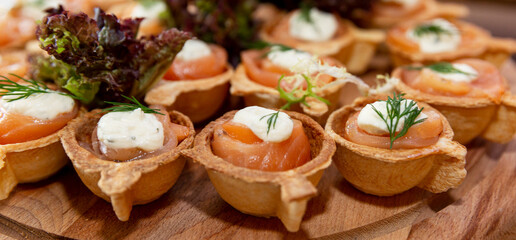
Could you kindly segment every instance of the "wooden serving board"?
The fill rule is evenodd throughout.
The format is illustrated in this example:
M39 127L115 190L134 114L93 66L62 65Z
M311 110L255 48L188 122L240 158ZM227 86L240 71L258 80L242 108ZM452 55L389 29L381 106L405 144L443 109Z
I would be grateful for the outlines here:
M346 238L359 239L415 239L428 238L433 239L516 238L516 144L516 140L503 145L477 139L468 145L467 164L468 175L460 187L441 194L433 194L417 188L392 197L378 197L362 193L347 183L333 165L327 170L318 186L319 194L310 201L299 232L289 234L277 218L260 218L244 214L234 209L220 198L209 180L203 167L189 161L175 186L159 199L146 205L134 207L129 221L121 222L117 219L110 204L92 194L83 184L70 165L51 178L38 183L18 185L7 200L0 201L0 233L13 238L60 238L65 237L81 239L167 239L242 238L246 239L309 238L338 239ZM516 88L516 65L510 61L503 70L504 75L511 81L511 87ZM349 101L350 95L343 97L344 101Z

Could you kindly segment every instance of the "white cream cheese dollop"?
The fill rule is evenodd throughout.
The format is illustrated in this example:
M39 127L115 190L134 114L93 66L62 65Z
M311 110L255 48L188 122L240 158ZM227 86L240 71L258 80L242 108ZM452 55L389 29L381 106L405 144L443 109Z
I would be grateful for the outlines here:
M135 7L133 9L131 13L131 17L134 18L144 18L144 19L142 23L143 25L146 20L154 19L158 19L159 15L163 12L167 11L167 7L163 1L155 1L150 4L145 6L140 3L137 3Z
M0 100L0 104L5 111L31 117L41 120L51 120L57 117L59 114L71 112L75 105L75 101L70 97L54 92L49 93L38 93L30 95L29 97L9 102L8 100L17 98L19 96L3 96Z
M301 16L301 12L299 10L293 13L293 14L289 20L289 33L291 36L301 40L316 42L326 41L331 39L335 34L337 30L338 26L338 22L333 14L324 12L319 10L315 8L311 8L309 13L311 21L312 22L308 22Z
M303 51L293 49L284 51L282 51L277 47L272 47L270 52L267 55L268 60L270 60L274 65L279 66L286 69L291 69L297 65L303 62L309 61L314 57L311 54Z
M35 20L38 21L42 20L42 18L47 14L43 11L48 8L56 8L60 5L66 6L66 1L64 0L21 0L21 1L23 5L22 11L22 15L29 17L31 17Z
M443 52L454 51L459 45L461 41L461 36L460 32L456 26L448 21L444 19L439 18L421 24L424 25L434 25L439 27L448 32L445 33L436 34L434 33L426 33L419 36L414 32L417 27L406 32L408 38L417 43L419 47L421 52L428 53L438 53Z
M264 141L271 142L281 142L288 139L291 135L293 130L293 121L286 113L280 112L276 122L275 127L271 127L269 133L267 133L268 126L267 121L270 115L276 113L277 111L261 107L255 106L251 106L240 110L236 113L232 121L238 123L242 124L250 128L253 133L258 137Z
M112 149L138 148L148 152L158 149L164 145L164 131L162 123L152 114L144 113L140 108L129 112L110 112L101 117L97 125L97 136L100 142L100 149L102 153L106 154L108 147Z
M373 105L383 116L387 116L387 105L385 101L377 101L371 104L367 104L360 112L357 118L357 123L359 128L370 134L379 135L388 134L389 132L386 124L373 108ZM402 130L406 117L402 117L399 121L396 130L397 133ZM413 100L402 100L400 106L402 112ZM416 121L422 119L427 118L427 115L421 112L416 119ZM414 106L417 107L417 105Z
M444 73L435 71L431 71L435 74L444 79L454 82L462 82L469 83L477 79L478 77L478 73L474 68L467 64L459 63L455 63L451 65L454 66L452 67L463 72L465 73Z
M190 61L198 59L203 57L208 56L212 53L210 47L209 49L209 45L204 42L200 40L195 39L191 39L186 41L183 47L176 57L184 61Z

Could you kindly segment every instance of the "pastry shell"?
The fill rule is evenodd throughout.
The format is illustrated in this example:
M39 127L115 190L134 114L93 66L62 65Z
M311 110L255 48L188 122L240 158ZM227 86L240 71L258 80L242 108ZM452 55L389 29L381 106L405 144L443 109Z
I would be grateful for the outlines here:
M468 8L460 4L450 3L442 3L435 0L423 0L421 8L407 15L402 15L397 17L387 16L381 16L372 14L371 18L367 20L370 27L377 28L387 29L396 25L397 24L410 21L421 21L429 19L438 17L449 18L456 18L468 16L469 12Z
M321 178L324 171L331 163L331 158L335 151L335 143L314 120L300 113L285 111L289 116L302 122L310 143L312 160L302 166L286 171L272 172L250 169L236 166L213 154L211 148L211 141L215 127L232 119L236 111L231 111L207 125L197 136L195 140L194 148L185 151L185 155L204 165L211 181L221 197L228 203L241 212L252 215L265 217L276 216L281 220L288 231L294 232L299 230L300 224L305 211L308 200L317 194L316 186Z
M111 203L119 220L124 221L128 220L133 205L146 204L158 198L173 186L181 173L185 163L185 158L181 156L181 152L190 147L193 142L195 131L193 125L189 119L181 113L174 111L169 112L171 121L189 128L189 135L172 150L160 154L156 156L125 162L117 162L100 159L84 146L91 145L91 134L101 116L100 110L95 110L82 117L73 121L59 134L62 140L63 146L82 182L96 195Z
M428 103L442 113L447 119L454 132L454 140L462 144L467 144L473 139L478 136L482 136L488 140L499 143L506 143L511 141L516 132L516 97L512 95L509 91L505 92L500 103L498 103L486 98L458 97L433 95L410 87L401 80L402 68L397 68L392 72L392 77L399 79L395 87L398 92L406 93L405 97L421 102Z
M445 117L441 115L443 130L437 143L423 148L407 149L385 149L357 144L346 139L343 135L346 121L351 114L367 104L375 102L378 98L370 97L368 98L358 98L352 105L348 105L331 114L326 125L326 131L337 142L337 149L334 159L335 164L345 179L358 189L366 193L381 196L391 196L408 190L416 186L434 193L443 192L460 185L466 176L465 164L466 148L453 140L453 132ZM431 108L428 104L419 103L422 107Z
M64 130L62 129L50 135L39 139L20 143L0 145L0 200L5 199L18 183L27 183L36 182L46 178L54 174L67 164L68 158L65 153L62 146L58 134Z
M230 94L238 96L242 96L246 106L259 106L267 108L279 108L286 104L285 100L280 98L280 95L276 89L262 85L250 79L246 72L246 67L242 64L240 64L231 78L231 83ZM322 88L318 88L314 90L317 95L329 101L331 105L328 105L313 98L309 97L306 100L310 107L308 107L302 104L296 104L291 106L291 110L307 114L321 124L324 124L330 113L334 110L339 107L339 100L342 90L345 86L345 83L337 83Z
M165 106L169 110L175 110L184 114L190 118L193 123L198 123L203 121L214 115L223 104L227 94L229 86L229 80L234 71L229 64L225 72L213 77L202 79L194 80L172 81L162 80L145 95L145 102L149 104L157 104Z
M339 18L339 27L343 32L335 36L330 40L322 42L316 42L300 41L292 47L298 49L315 54L319 56L329 56L338 60L345 65L348 71L353 74L359 74L366 71L371 60L375 53L377 46L385 40L385 32L378 30L365 30L358 28L348 20ZM266 22L259 32L259 37L264 41L273 43L288 44L275 39L271 34L272 30L278 25L280 21L284 21L290 17L292 13L287 14L281 13L272 20Z
M389 40L389 36L393 30L387 33L387 45L390 51L392 61L396 67L416 63L421 63L425 65L437 62L444 61L449 62L463 58L479 58L490 62L499 68L502 66L505 61L509 58L512 53L516 52L516 41L510 39L498 38L492 37L490 33L483 29L472 24L460 21L452 21L460 30L465 35L474 35L474 40L469 42L467 46L462 47L460 46L454 51L434 53L410 52ZM410 23L399 25L395 28L408 28L418 23L413 22Z

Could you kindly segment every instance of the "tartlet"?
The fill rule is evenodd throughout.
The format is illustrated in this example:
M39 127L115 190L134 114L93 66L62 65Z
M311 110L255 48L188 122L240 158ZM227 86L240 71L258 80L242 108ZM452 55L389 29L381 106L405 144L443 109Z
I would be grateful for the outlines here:
M239 167L228 162L217 156L212 152L211 143L215 127L233 119L236 111L231 111L207 125L197 136L193 148L184 152L186 156L205 166L209 177L221 197L228 203L238 210L244 213L264 217L277 216L289 231L298 231L309 199L317 194L316 186L322 176L323 172L331 163L331 158L335 150L335 144L324 131L320 125L310 118L300 113L285 111L290 117L301 121L305 132L309 140L312 159L302 166L286 171L270 172Z
M441 112L446 117L454 132L454 139L462 144L466 144L476 137L481 136L493 142L504 143L511 141L516 131L516 102L516 98L506 87L500 99L492 99L488 97L446 96L426 92L412 87L405 83L405 80L402 75L405 68L399 67L392 72L392 77L396 79L395 88L397 91L405 93L407 97L422 102L426 102ZM502 78L504 85L506 80L498 73L499 77ZM468 58L461 61L473 61Z
M428 64L443 61L451 61L463 58L479 58L491 62L499 68L508 58L512 53L516 52L516 41L510 39L498 38L492 37L488 31L469 23L456 20L450 20L449 22L458 29L462 37L458 46L453 50L444 51L432 53L428 53L422 52L417 44L411 40L406 35L408 30L417 26L421 26L427 23L427 21L403 23L391 29L387 34L387 38L386 42L390 52L393 62L395 66L401 66L416 63Z
M227 64L227 70L221 74L211 77L202 79L175 81L161 80L145 95L145 102L149 104L157 104L165 106L169 110L175 110L181 112L189 117L193 123L198 123L207 119L217 112L224 102L229 88L229 80L233 74L233 68Z
M330 104L328 105L312 97L305 98L309 106L302 104L292 104L290 110L307 114L318 122L324 124L330 113L334 110L339 107L339 101L341 93L347 82L351 82L355 84L359 84L359 87L366 88L365 83L346 72L347 68L342 68L342 65L332 58L328 57L320 57L326 62L321 65L321 62L315 63L313 59L309 60L300 59L295 65L295 69L289 69L291 75L284 78L295 77L301 77L301 74L312 75L310 79L319 81L319 73L327 74L334 79L329 82L320 81L320 83L311 83L315 85L314 93L318 96L327 100ZM242 96L246 106L259 106L267 108L281 108L287 101L281 98L277 88L265 85L254 80L249 73L245 64L241 63L237 68L234 75L231 78L231 83L230 94L238 96ZM321 70L322 65L328 66L327 63L333 63L337 64L332 66L333 69ZM306 71L311 71L316 68L320 69L307 74ZM277 82L282 74L272 73L279 76ZM268 71L260 67L260 71ZM285 89L283 84L281 88Z
M465 17L469 12L468 8L462 5L453 3L444 3L433 0L417 0L413 5L404 7L404 5L396 2L397 1L374 2L370 15L368 13L365 22L369 27L385 29L391 28L397 24L410 21L420 21L437 17L450 18L456 18Z
M36 182L49 177L58 171L68 163L68 158L64 151L58 135L65 129L62 129L57 132L45 137L35 140L20 143L0 145L0 200L5 199L18 183L27 183Z
M288 22L294 12L287 13L279 13L275 16L271 17L272 20L265 22L263 27L259 31L259 37L266 42L277 43L282 44L321 56L329 56L338 60L345 65L349 72L354 74L358 74L366 71L370 61L374 55L377 45L384 41L385 35L382 31L376 30L365 30L358 28L349 21L336 16L338 23L338 28L335 34L330 40L319 42L313 42L296 39L288 35ZM277 39L272 32L282 32L288 40Z
M146 204L158 198L172 187L178 178L185 164L185 158L181 157L181 152L190 147L193 142L195 133L193 125L189 119L181 113L174 111L169 112L171 121L189 128L189 136L179 143L173 150L167 151L155 156L124 162L116 162L99 158L92 152L91 145L92 132L101 116L100 110L95 110L73 121L59 134L62 140L63 146L81 180L94 194L111 203L119 220L124 221L128 220L133 205Z
M337 149L334 159L335 164L345 179L358 189L366 193L381 196L391 196L408 190L416 186L434 193L443 192L460 185L466 176L465 164L466 148L453 140L453 132L446 119L440 113L443 129L436 143L426 147L409 149L387 149L357 144L344 137L345 124L350 115L368 104L376 101L379 97L363 97L355 100L353 104L339 109L331 114L325 127L327 132L337 143ZM417 104L427 109L432 107L423 103Z

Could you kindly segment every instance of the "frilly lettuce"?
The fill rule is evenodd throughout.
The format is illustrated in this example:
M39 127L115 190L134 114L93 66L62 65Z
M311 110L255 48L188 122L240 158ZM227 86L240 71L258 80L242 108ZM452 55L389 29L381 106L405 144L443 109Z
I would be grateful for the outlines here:
M171 64L174 58L191 35L175 29L169 29L156 36L147 36L136 39L141 18L119 20L113 15L104 13L101 9L96 9L94 19L90 18L85 13L72 14L60 8L47 10L48 14L38 27L36 33L41 43L41 46L51 57L34 57L32 61L34 68L32 74L34 79L51 79L59 86L66 89L75 95L84 98L86 103L90 103L96 98L100 100L122 100L121 95L128 95L141 97L155 82L161 78Z

